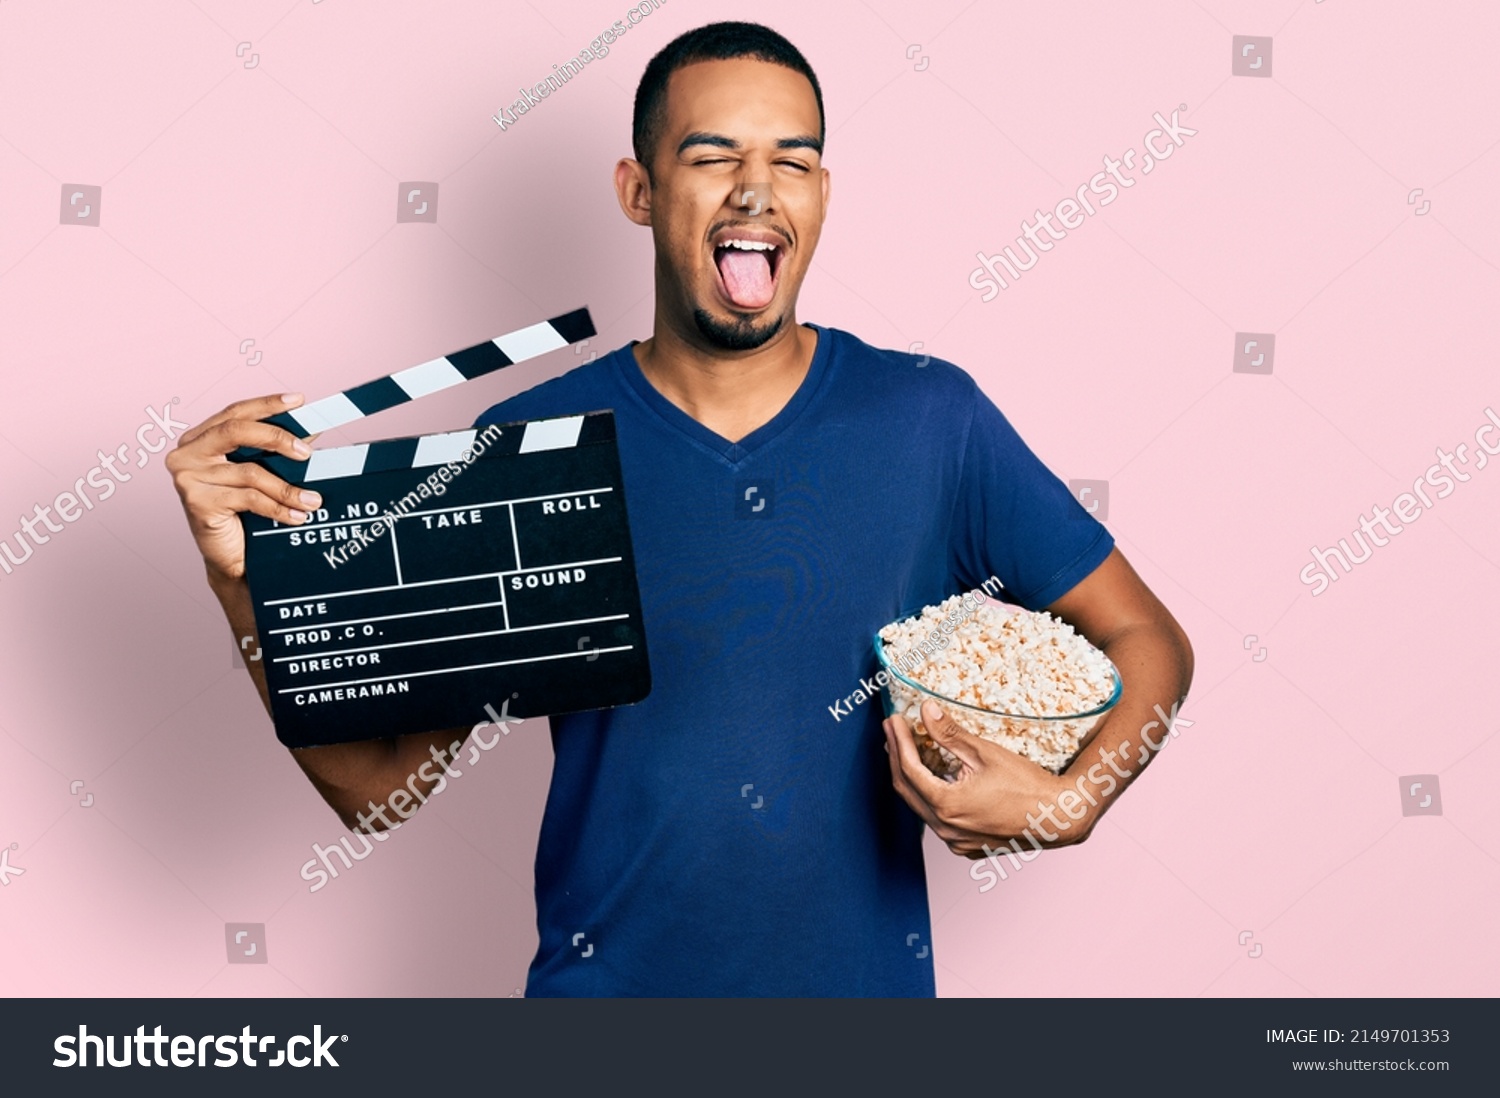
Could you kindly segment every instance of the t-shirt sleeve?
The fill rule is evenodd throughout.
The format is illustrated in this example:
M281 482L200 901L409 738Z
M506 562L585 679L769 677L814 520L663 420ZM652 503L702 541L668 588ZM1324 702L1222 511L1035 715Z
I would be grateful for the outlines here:
M1033 453L993 402L976 387L973 414L968 435L952 525L953 571L966 590L998 577L1009 597L1031 611L1053 603L1093 571L1110 554L1115 542L1108 530L1080 505L1065 485Z

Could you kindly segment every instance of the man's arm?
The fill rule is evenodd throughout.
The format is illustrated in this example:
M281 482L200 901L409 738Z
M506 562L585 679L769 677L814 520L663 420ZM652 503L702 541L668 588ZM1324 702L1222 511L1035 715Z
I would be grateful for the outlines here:
M1137 777L1169 732L1159 714L1172 715L1188 691L1193 671L1192 648L1184 631L1116 548L1090 575L1045 609L1072 625L1116 664L1122 679L1122 698L1097 727L1080 754L1062 775L1054 775L1032 762L966 731L930 701L923 704L923 725L933 739L958 757L964 766L955 782L947 783L931 774L920 760L910 727L898 715L884 722L895 789L955 853L974 858L1026 832L1052 847L1082 842L1119 793Z
M1193 677L1194 662L1191 644L1181 626L1141 579L1117 548L1095 571L1046 609L1071 625L1110 658L1120 673L1123 689L1119 701L1061 777L1072 789L1099 763L1099 774L1127 771L1128 777L1115 777L1120 790L1129 785L1159 749L1171 728L1162 727L1161 712L1171 717L1186 697ZM1091 809L1080 842L1113 799L1105 798L1096 810Z
M301 490L255 464L230 462L226 456L242 445L276 452L298 461L307 460L311 448L288 432L259 420L301 404L301 395L264 397L236 403L183 434L166 460L192 532L205 562L208 581L230 624L237 645L247 651L246 666L269 714L270 700L262 662L247 655L258 648L252 601L245 576L244 537L238 514L249 511L288 525L301 525L322 502L317 493ZM292 756L347 828L377 831L399 823L420 805L443 776L442 771L459 753L470 730L462 728L399 737L293 750Z

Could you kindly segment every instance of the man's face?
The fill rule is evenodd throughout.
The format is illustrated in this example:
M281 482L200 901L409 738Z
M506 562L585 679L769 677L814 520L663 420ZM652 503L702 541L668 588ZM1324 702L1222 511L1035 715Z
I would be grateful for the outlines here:
M689 320L708 345L730 351L750 350L763 344L795 316L795 302L819 238L828 199L828 173L821 167L819 110L811 85L803 75L779 65L748 59L696 63L675 71L668 83L666 123L654 153L650 216L657 252L657 276L662 302L680 324Z

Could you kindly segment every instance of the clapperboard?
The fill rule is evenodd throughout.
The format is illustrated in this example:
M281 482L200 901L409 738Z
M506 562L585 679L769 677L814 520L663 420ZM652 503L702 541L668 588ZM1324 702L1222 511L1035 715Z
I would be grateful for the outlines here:
M277 736L287 747L305 747L472 726L494 711L521 718L633 704L650 693L650 675L612 411L318 450L304 463L256 450L237 450L234 460L255 461L291 483L310 486L323 496L323 507L303 525L287 526L244 512L247 574ZM595 335L586 308L580 309L267 419L304 438Z

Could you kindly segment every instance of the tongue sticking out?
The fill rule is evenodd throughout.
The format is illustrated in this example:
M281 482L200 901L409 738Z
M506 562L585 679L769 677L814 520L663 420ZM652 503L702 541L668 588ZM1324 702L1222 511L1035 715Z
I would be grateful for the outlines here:
M719 251L718 265L725 288L734 304L747 309L761 309L771 301L774 291L769 253L726 248Z

